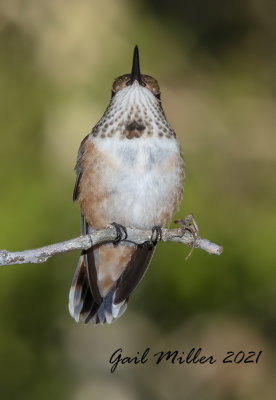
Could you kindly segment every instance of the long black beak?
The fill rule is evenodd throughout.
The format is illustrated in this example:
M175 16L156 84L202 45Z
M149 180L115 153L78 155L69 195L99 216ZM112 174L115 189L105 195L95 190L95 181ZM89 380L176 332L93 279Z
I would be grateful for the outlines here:
M136 45L134 49L133 60L131 75L130 79L130 83L133 84L136 79L140 85L142 85L142 81L141 77L139 61L139 55L138 46Z

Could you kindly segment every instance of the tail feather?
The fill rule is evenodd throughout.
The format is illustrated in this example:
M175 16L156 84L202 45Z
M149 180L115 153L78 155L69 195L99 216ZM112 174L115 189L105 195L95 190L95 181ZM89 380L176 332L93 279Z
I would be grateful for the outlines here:
M76 322L87 323L91 320L95 324L111 323L122 315L125 311L127 307L129 296L141 280L147 269L155 248L143 247L138 247L133 244L120 244L116 246L110 243L85 251L81 254L74 276L69 295L69 312ZM85 234L89 231L89 226L82 215L82 233Z
M119 304L114 304L114 300L116 291L112 289L103 300L99 308L96 312L92 318L92 322L96 324L100 323L101 324L107 323L109 324L111 323L118 318L123 314L127 307L127 299L123 301Z
M102 298L101 304L96 303L93 298L89 283L89 281L84 263L84 258L81 256L78 263L70 290L69 295L69 309L70 315L77 321L75 322L87 323L91 320L95 324L102 324L107 323L109 324L121 316L126 309L128 298L117 304L114 303L116 291L113 287L103 299Z

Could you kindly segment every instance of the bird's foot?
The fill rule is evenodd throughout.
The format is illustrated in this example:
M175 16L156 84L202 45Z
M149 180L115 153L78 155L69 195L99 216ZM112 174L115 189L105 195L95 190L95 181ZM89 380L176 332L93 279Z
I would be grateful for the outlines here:
M161 226L154 226L152 229L152 235L150 241L150 243L154 246L156 246L157 242L162 240L162 230Z
M127 239L127 231L126 227L122 225L115 222L111 223L111 225L115 227L117 236L116 237L113 243L116 245L117 244L122 241L123 241Z
M150 249L152 249L156 246L157 242L162 240L162 230L161 226L154 226L152 229L152 234L150 240L149 240L145 242L141 245L142 247L146 246Z

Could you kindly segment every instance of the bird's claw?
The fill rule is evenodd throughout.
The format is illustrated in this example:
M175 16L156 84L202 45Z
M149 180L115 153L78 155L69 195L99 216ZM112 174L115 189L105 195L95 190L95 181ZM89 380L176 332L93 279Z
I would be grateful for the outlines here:
M116 244L127 239L127 231L126 227L122 225L115 222L114 222L110 224L115 227L117 236L116 237L113 243Z
M139 245L143 247L147 246L149 249L153 249L156 246L157 242L162 240L162 230L161 226L153 226L152 230L152 234L150 240L149 240L145 242L141 245Z
M152 235L150 241L150 243L154 246L156 246L157 242L162 240L162 228L159 226L154 226L152 229Z

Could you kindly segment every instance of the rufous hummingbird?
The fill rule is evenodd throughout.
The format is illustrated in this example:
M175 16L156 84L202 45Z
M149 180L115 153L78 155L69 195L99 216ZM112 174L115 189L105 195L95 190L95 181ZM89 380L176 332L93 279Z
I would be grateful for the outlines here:
M101 229L114 222L116 226L121 226L145 229L164 226L170 222L182 199L184 176L183 159L175 133L167 121L162 107L158 82L152 77L140 73L138 46L134 50L132 69L131 73L120 76L113 82L111 100L103 116L88 135L82 141L79 149L75 169L77 176L72 200L79 200L81 211L81 230L83 235L88 234L90 229ZM77 322L110 323L122 315L126 308L130 295L145 273L155 250L151 243L141 246L122 240L119 244L111 243L95 246L81 254L73 280L69 296L69 310L71 315Z

